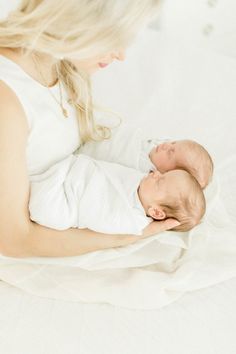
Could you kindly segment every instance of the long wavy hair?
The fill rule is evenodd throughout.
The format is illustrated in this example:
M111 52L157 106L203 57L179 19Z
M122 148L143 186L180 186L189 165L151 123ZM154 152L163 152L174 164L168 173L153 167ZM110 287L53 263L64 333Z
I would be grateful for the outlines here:
M122 47L130 45L141 27L154 19L158 12L160 0L59 0L21 0L21 4L4 19L0 21L0 47L23 48L26 56L34 51L50 55L58 59L57 67L60 79L68 94L70 103L75 107L79 123L80 136L83 143L89 140L101 140L110 135L110 128L96 124L94 117L95 104L92 99L90 75L74 66L70 60L60 58L75 56L77 60L81 60L106 53Z

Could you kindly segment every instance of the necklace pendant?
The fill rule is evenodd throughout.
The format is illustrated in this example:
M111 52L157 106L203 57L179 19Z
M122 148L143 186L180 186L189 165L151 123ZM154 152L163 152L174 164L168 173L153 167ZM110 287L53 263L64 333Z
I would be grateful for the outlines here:
M66 109L64 108L62 108L63 116L64 114L65 118L68 118L68 113Z

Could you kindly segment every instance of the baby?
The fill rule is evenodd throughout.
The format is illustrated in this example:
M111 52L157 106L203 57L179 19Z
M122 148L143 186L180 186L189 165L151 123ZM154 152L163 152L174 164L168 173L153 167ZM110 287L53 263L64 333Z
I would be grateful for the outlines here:
M147 215L151 216L155 220L162 220L168 218L174 218L180 222L180 225L174 228L173 230L183 231L187 231L199 223L205 212L205 199L197 180L187 172L183 170L176 170L178 169L162 173L157 170L155 171L150 171L148 175L141 180L138 190L139 198Z
M131 167L147 173L151 170L158 170L163 173L167 172L174 169L182 169L187 171L194 176L202 188L205 188L211 180L213 172L213 162L208 152L202 145L192 140L184 140L158 139L143 139L141 131L138 129L132 134L128 131L122 131L122 134L114 133L112 141L92 142L87 143L79 149L79 152L90 156L97 159L103 159L107 161L119 163L128 167Z
M30 176L31 188L29 207L31 219L40 224L60 230L66 229L71 227L88 228L99 232L142 235L142 230L153 220L162 220L170 217L177 219L181 224L173 229L186 232L199 223L205 211L205 200L201 187L194 177L184 170L174 170L163 173L156 171L151 171L147 174L140 171L113 163L97 160L82 154L72 155L54 165L42 174Z
M164 141L156 140L147 140L142 142L142 151L140 159L140 166L149 170L156 169L163 173L175 169L184 169L194 176L202 188L205 188L209 183L212 177L213 171L213 162L207 150L200 144L192 140L178 140L174 141L165 139Z

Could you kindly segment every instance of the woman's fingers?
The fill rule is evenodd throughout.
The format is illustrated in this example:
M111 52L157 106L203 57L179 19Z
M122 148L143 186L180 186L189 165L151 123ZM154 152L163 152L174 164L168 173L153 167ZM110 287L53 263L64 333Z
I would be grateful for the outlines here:
M151 236L159 233L165 231L169 230L181 224L176 220L170 218L163 221L154 221L149 224L143 231L143 235L141 236L146 237Z
M169 230L180 225L180 222L175 219L167 218L169 219L164 220L163 223L164 230L163 231Z

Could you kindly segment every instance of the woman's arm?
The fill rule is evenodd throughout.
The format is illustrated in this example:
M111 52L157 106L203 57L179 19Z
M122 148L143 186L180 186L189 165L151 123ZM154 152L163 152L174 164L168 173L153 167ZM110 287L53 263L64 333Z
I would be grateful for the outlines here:
M21 247L12 252L10 249L7 256L18 257L45 256L51 257L74 256L83 254L94 251L129 245L139 240L161 232L177 226L176 221L170 219L159 222L153 222L144 229L142 236L132 235L113 235L100 233L86 229L71 228L67 230L60 231L45 227L33 222L30 223L29 229L29 233L22 238Z
M75 256L88 253L89 252L127 245L137 241L138 236L130 235L111 235L100 233L86 229L71 228L67 230L56 230L31 222L29 228L29 233L24 238L24 243L20 249L12 256L19 257L41 256L50 257Z
M21 245L21 235L27 234L28 230L28 210L29 186L26 162L26 147L28 135L28 124L23 110L20 103L15 95L6 84L0 81L0 253L4 253L11 249L13 250Z

